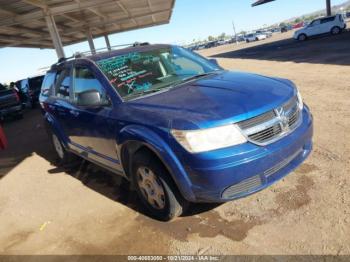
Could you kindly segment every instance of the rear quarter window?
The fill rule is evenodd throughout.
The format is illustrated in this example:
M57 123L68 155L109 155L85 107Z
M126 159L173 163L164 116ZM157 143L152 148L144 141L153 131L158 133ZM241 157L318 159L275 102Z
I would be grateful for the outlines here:
M333 22L335 20L335 16L333 17L329 17L321 19L321 24L328 23L329 22Z
M41 95L47 97L51 95L52 95L53 92L52 91L54 87L56 77L56 73L54 72L49 72L51 73L47 73L43 81L41 88Z

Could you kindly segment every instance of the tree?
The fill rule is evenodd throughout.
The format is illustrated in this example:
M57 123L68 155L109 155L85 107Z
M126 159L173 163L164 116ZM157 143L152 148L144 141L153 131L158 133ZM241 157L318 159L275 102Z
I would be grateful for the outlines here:
M300 23L302 20L300 18L296 18L294 21L295 24Z
M214 41L215 38L212 36L208 36L208 41Z
M284 22L283 22L279 24L279 27L286 27L286 23Z
M224 32L222 33L218 36L218 39L225 39L226 34Z

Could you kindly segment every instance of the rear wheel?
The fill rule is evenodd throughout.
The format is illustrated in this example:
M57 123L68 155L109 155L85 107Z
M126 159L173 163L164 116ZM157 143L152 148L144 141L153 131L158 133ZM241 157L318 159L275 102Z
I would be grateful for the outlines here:
M170 175L158 159L148 150L141 150L133 157L132 176L133 182L136 188L136 190L142 202L149 212L151 216L159 220L168 221L180 216L185 210L188 203L180 194L176 186L170 177Z
M306 34L301 34L298 36L298 40L301 41L305 41L307 38Z
M340 27L336 26L331 29L331 33L332 35L336 35L340 34L341 30Z

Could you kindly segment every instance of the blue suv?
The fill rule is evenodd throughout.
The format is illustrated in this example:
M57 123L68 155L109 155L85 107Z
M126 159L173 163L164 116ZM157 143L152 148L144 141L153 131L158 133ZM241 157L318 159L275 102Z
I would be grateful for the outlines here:
M224 202L243 197L263 189L285 176L302 163L311 152L313 128L312 117L308 108L303 102L296 86L289 80L239 72L232 72L222 69L217 63L178 46L144 44L87 56L80 55L70 59L61 60L48 71L43 82L40 98L40 102L55 151L62 162L70 161L73 156L79 156L128 179L136 190L140 199L154 217L163 220L169 220L183 213L189 203L207 202Z

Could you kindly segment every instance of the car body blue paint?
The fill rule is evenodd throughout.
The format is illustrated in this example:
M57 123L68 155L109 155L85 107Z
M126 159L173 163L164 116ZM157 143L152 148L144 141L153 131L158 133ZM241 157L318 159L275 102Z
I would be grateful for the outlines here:
M270 185L289 173L303 162L312 150L312 117L307 106L303 110L303 118L299 127L290 134L267 146L259 146L249 142L240 145L197 154L187 152L170 134L170 129L186 130L201 129L236 123L257 116L280 106L296 95L297 91L293 83L288 80L277 78L271 78L253 74L220 70L211 75L190 81L168 90L128 101L124 101L111 85L106 77L96 65L94 61L129 52L162 47L167 45L153 45L134 48L130 48L78 59L73 62L66 62L67 65L82 65L88 67L103 86L111 100L111 106L91 109L79 108L73 103L67 101L41 95L40 100L45 112L46 118L61 135L61 139L72 149L75 146L86 153L85 158L94 157L109 163L109 167L121 172L120 148L129 141L137 141L145 145L157 155L168 169L184 198L193 202L223 202L222 193L226 188L254 175L261 175L262 185L252 191L248 191L236 196L238 198L260 190ZM301 150L299 155L283 168L268 178L263 177L264 171L276 165L296 152ZM78 112L79 116L74 116L74 111Z

